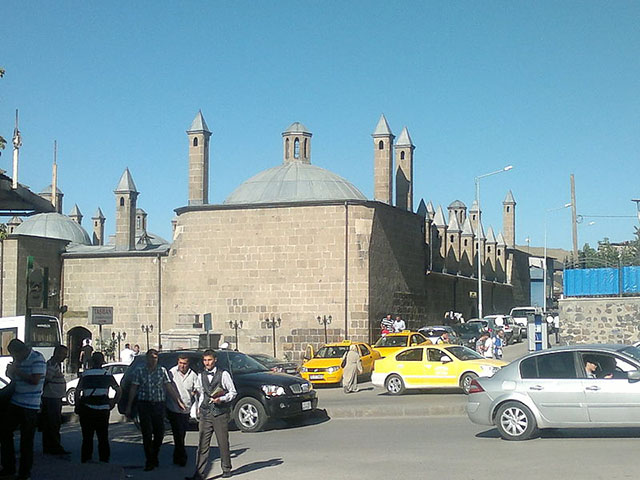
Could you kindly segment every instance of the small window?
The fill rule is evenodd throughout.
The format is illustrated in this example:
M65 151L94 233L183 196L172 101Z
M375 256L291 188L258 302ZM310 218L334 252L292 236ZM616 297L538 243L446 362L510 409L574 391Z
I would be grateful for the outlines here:
M396 360L401 362L412 361L422 361L423 353L423 348L415 348L408 350L402 352L396 356Z
M490 253L491 253L491 247L489 246L487 246L487 252Z
M120 205L122 208L125 204L125 202L124 197L120 197Z
M506 206L506 212L509 213L510 211L510 207L508 206Z
M285 158L288 159L290 155L289 153L290 145L290 141L288 137L285 141Z
M299 158L300 152L300 143L298 138L297 137L294 141L294 158Z
M405 159L405 152L403 151L401 151L400 155L400 159L403 160Z
M497 249L497 255L500 256L501 254L501 250L499 249Z
M308 157L307 149L308 143L308 139L305 138L304 142L303 151L303 157L306 158Z
M450 242L453 243L454 241L454 235L450 235Z
M464 247L467 247L468 245L468 241L466 238L464 241Z
M198 146L198 138L196 137L194 137L193 142L193 146L196 147Z
M384 142L381 140L380 139L378 146L379 150L385 149L384 148Z

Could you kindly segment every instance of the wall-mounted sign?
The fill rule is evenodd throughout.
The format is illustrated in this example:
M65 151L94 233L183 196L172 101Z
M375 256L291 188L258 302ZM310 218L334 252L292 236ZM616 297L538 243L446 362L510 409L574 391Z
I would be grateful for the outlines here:
M113 307L101 306L91 306L88 313L89 319L89 323L95 325L113 325Z

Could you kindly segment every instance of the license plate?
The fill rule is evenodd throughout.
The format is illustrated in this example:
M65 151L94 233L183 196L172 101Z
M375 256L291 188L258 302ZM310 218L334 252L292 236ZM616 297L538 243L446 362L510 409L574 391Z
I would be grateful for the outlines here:
M312 406L311 401L304 401L306 402L302 402L301 406L302 410L311 410Z
M310 375L310 379L313 380L322 380L324 379L324 375Z

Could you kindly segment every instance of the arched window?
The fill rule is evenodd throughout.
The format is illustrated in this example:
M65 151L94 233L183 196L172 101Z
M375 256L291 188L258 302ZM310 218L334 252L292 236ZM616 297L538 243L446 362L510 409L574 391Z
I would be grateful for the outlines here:
M136 220L137 220L137 224L136 227L137 229L141 229L142 227L142 219L139 215Z
M382 150L384 147L384 142L381 140L380 139L378 146L379 150Z
M464 246L467 247L468 245L468 241L466 238L464 241Z
M454 239L454 235L450 235L450 242L453 243Z
M120 205L122 208L125 204L125 202L124 197L121 197L120 200Z
M289 156L290 141L288 137L285 141L285 158L288 159L290 155Z
M491 247L489 246L487 246L487 252L490 253L491 253Z
M300 143L298 138L297 137L294 141L294 158L299 158L300 152Z
M95 221L94 223L94 227L98 227L98 221Z
M500 256L501 254L501 250L499 249L497 249L497 255Z
M403 151L401 151L400 155L400 159L403 160L405 159L405 152Z
M304 142L303 151L303 158L307 158L308 156L308 152L307 148L308 144L308 139L305 138Z
M199 138L195 137L193 139L193 146L196 147L198 146L198 139Z
M509 213L510 211L510 207L508 206L506 206L506 212Z

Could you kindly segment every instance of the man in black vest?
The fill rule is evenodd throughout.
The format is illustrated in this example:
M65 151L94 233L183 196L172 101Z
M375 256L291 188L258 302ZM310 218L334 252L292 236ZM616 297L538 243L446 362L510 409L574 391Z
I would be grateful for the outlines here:
M199 442L196 460L196 473L191 477L185 477L189 480L203 480L207 478L207 468L209 461L209 455L211 436L215 433L220 453L223 478L231 477L231 464L229 444L228 426L231 409L230 405L237 394L231 375L225 370L216 367L216 353L212 350L206 350L203 355L203 362L205 369L198 377L195 388L199 395Z

